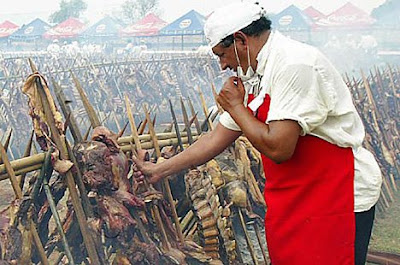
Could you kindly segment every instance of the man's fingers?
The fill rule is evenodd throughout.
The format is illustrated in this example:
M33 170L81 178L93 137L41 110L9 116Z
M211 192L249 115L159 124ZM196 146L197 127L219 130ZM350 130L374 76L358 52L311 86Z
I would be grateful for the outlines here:
M139 170L135 171L134 170L133 175L134 177L138 177L143 176L143 173Z
M238 86L243 87L243 81L239 78L237 78L237 82Z
M143 150L138 150L138 158L142 161L149 161L145 159L149 156L147 151L142 149Z
M148 181L150 184L154 184L158 182L159 180L159 178L157 177L152 176L154 177L150 177L149 176Z

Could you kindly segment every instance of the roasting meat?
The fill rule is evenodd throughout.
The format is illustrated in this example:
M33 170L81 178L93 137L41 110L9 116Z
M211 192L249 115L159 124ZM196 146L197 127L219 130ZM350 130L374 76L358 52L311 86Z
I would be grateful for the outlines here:
M36 79L38 78L48 99L48 102L53 115L56 127L62 135L64 132L64 126L62 121L62 117L60 113L57 109L46 82L43 76L38 73L33 73L35 74L30 75L24 85L22 92L29 97L29 114L33 121L34 129L37 141L43 151L47 151L50 145L49 142L49 128L45 118L44 109L38 90L39 89L36 85Z

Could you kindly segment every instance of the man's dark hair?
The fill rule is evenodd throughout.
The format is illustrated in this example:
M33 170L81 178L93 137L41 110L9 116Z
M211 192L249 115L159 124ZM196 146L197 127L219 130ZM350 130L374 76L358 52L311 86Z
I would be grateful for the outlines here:
M264 16L261 17L261 18L257 20L252 22L251 24L240 30L240 31L249 36L259 36L264 32L271 29L271 20ZM233 34L231 34L223 39L220 43L226 48L233 44L234 37Z

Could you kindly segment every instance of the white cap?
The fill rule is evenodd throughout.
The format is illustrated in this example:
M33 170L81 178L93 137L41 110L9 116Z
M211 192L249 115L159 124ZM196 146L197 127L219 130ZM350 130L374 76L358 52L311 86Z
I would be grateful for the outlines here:
M236 2L229 4L217 9L210 15L205 24L204 28L204 32L209 45L213 48L215 46L226 37L244 28L260 18L265 15L265 11L260 5L247 1L242 2Z

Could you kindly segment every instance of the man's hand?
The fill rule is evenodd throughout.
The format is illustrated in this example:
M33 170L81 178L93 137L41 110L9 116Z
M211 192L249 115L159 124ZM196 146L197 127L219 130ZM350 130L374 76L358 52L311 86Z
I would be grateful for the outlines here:
M229 112L230 113L235 107L239 106L243 106L243 104L245 92L244 86L240 78L236 77L230 77L224 84L217 98L218 103L219 103L224 110Z
M156 171L156 164L147 161L146 156L148 156L148 153L144 150L140 150L138 153L138 157L132 157L133 165L132 164L133 170L133 175L138 183L139 184L143 184L145 180L146 179L149 183L153 184L157 182L161 179L161 176L155 173Z

